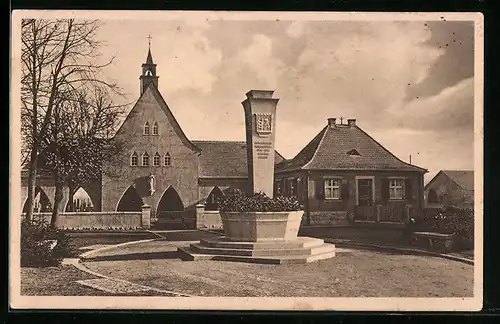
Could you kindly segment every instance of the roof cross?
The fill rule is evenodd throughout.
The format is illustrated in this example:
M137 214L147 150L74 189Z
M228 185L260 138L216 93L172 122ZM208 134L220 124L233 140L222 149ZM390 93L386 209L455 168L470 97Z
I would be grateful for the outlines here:
M147 38L148 38L148 42L150 48L151 45L151 38L152 38L150 34L149 34Z
M340 117L340 124L343 124L343 117Z

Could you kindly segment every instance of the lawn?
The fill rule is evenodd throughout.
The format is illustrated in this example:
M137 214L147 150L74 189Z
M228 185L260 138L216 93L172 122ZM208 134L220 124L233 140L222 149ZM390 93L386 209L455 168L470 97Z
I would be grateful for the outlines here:
M471 297L473 293L473 266L439 258L356 250L347 252L339 252L335 258L302 265L268 265L232 262L210 261L180 261L175 255L175 246L166 241L155 241L104 252L85 265L97 272L136 283L163 289L200 296L279 297L421 297Z

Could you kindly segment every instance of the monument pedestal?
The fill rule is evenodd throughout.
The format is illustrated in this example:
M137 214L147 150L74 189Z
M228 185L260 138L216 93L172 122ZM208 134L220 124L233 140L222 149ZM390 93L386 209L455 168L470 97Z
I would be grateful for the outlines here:
M287 241L263 242L240 242L228 241L223 237L210 239L203 239L198 243L192 244L188 247L184 248L178 248L179 257L183 260L188 261L208 260L231 261L255 263L280 264L302 264L324 259L328 259L335 256L335 245L326 243L321 239L306 237L299 237L293 240Z

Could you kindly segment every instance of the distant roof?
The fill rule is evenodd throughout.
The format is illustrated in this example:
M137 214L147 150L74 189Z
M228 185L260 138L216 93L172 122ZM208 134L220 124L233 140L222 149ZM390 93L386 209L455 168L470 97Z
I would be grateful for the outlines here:
M441 172L445 174L462 188L466 190L474 191L474 171L468 170L441 170Z
M393 171L410 171L427 172L426 169L404 162L391 153L359 127L355 125L336 124L326 126L292 159L283 162L277 166L277 172L281 172L297 170L370 170Z
M202 150L199 159L199 178L248 178L247 153L246 142L242 141L202 141L198 140L191 142ZM275 164L282 162L285 159L279 153L275 151Z

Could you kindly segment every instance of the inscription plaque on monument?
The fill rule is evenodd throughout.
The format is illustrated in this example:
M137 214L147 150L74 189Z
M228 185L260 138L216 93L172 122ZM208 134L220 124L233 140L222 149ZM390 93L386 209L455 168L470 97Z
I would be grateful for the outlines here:
M272 97L274 91L262 90L252 90L247 93L247 99L242 102L245 111L248 166L249 182L251 192L262 192L271 198L273 195L274 171L274 163L275 119L276 107L279 100Z

